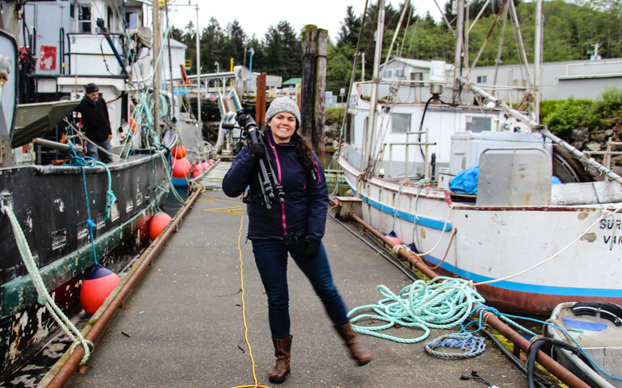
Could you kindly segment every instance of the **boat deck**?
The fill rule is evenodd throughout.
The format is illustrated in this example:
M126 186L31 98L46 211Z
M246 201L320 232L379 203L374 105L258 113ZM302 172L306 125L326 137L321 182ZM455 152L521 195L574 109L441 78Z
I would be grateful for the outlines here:
M267 300L254 262L251 243L245 243L247 220L243 202L225 197L218 185L230 165L222 161L202 182L209 190L194 205L177 231L125 301L125 308L121 309L100 338L83 374L74 374L65 387L223 387L254 386L253 369L245 341L240 286L240 258L238 240L242 252L247 325L257 379L260 384L271 387L279 386L268 382L267 373L275 361L267 317ZM455 361L433 358L424 352L422 344L402 344L361 334L361 343L373 352L374 359L368 366L356 367L333 330L320 302L302 272L290 261L290 309L293 336L291 373L282 387L389 387L481 387L483 382L459 380L461 374L470 374L473 369L497 387L527 387L526 379L489 340L485 354L472 359ZM335 281L349 309L382 299L375 288L382 283L396 293L411 282L402 272L329 217L324 242L329 254ZM417 337L421 332L403 328L386 332L406 337ZM215 209L238 207L238 215ZM433 330L428 341L448 332Z

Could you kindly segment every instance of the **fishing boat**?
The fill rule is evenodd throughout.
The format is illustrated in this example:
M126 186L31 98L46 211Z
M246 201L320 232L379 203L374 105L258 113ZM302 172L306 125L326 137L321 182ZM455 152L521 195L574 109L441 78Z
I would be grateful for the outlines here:
M548 314L548 308L567 301L598 301L621 304L622 300L620 283L622 242L622 202L621 177L555 136L537 122L533 113L516 110L461 74L462 42L456 42L456 63L428 62L397 58L392 60L403 64L401 78L386 79L387 62L380 73L381 38L377 38L373 81L355 82L350 89L345 128L345 142L340 152L339 164L353 194L360 199L363 219L381 232L395 239L398 245L442 274L471 280L489 304L509 311L533 314ZM460 27L464 4L458 1L458 23ZM597 172L584 181L584 168ZM378 36L382 37L382 23L379 15ZM554 176L562 183L553 184ZM464 99L478 104L465 104Z
M594 388L622 388L622 327L622 306L612 304L596 302L566 302L557 305L551 314L550 320L555 326L547 326L547 336L559 341L563 341L574 347L580 346L585 354L576 354L567 349L555 347L555 354L560 363L567 369ZM591 361L584 356L588 355Z
M196 123L180 128L174 124L180 106L175 107L172 95L149 88L159 71L151 65L151 57L159 58L151 44L151 30L143 25L147 8L141 1L130 0L121 2L101 0L79 2L53 1L27 3L2 0L2 25L0 31L0 103L0 235L0 336L0 381L3 381L41 349L60 329L38 287L43 286L64 316L71 317L81 311L80 288L85 275L94 262L133 237L139 240L149 236L148 220L161 209L172 187L171 182L168 149L180 143L180 138L195 136ZM96 83L107 104L111 122L114 160L111 164L94 164L84 158L85 140L80 131L80 118L70 112L77 106L88 83Z

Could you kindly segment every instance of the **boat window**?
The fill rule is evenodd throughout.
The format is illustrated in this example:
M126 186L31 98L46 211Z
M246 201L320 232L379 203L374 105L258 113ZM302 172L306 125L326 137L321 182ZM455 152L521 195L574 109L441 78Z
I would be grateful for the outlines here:
M353 129L354 115L349 113L346 116L346 123L345 138L345 142L348 144L353 144L352 139L353 141Z
M421 72L412 72L414 73L410 73L410 80L422 81L423 79L423 73Z
M491 117L486 117L466 116L466 131L470 131L474 133L477 133L485 131L491 131Z
M402 68L398 68L400 69L396 69L396 77L399 78L403 78L404 76L404 69Z
M85 33L91 33L91 5L79 5L79 21L80 31L78 32Z
M392 78L392 70L386 70L385 72L384 70L384 74L383 78L388 79Z
M411 114L404 114L392 113L392 132L406 133L411 131Z
M138 16L136 12L127 12L126 15L126 27L131 29L136 28L138 28Z
M477 76L477 83L486 83L487 81L487 76L485 75L483 76Z

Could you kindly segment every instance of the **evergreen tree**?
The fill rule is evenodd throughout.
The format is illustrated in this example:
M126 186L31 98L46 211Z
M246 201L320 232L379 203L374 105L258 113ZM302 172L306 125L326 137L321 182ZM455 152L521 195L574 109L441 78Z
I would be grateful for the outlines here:
M203 72L217 72L217 67L214 62L219 62L220 69L224 69L226 65L223 60L223 51L222 49L226 38L218 21L213 16L209 22L208 26L204 28L200 39L201 53L201 60Z
M286 76L284 65L284 53L281 36L276 28L271 25L268 29L264 38L263 44L266 57L265 62L265 71L273 75L277 75Z
M302 71L302 43L296 36L292 26L286 21L280 21L276 28L280 36L280 40L282 47L282 53L283 57L282 65L287 78L297 77L301 77Z
M247 37L240 24L237 19L228 24L225 32L227 37L223 50L226 57L226 68L230 70L230 59L233 58L234 66L243 64L245 52L245 45Z
M361 26L361 18L356 16L353 10L353 6L347 6L346 16L341 23L340 29L338 33L338 38L337 45L340 47L346 44L350 44L351 46L356 47L358 36Z

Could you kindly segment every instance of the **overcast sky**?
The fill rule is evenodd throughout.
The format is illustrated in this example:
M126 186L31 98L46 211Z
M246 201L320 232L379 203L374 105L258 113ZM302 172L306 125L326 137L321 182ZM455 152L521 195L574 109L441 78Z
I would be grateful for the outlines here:
M313 24L328 31L332 42L336 40L340 24L344 20L348 6L352 4L356 15L361 15L365 6L365 0L313 0L309 1L293 0L236 0L232 1L222 0L199 0L199 23L202 30L208 23L211 17L215 17L223 29L236 18L249 38L254 34L259 40L263 39L270 25L276 26L281 20L287 20L296 31L300 31L306 24ZM195 7L184 6L174 7L171 19L172 24L178 28L183 29L191 19L196 26L196 12ZM412 0L418 14L425 15L428 10L437 21L442 17L433 0ZM399 9L400 0L385 0L385 4L390 2L395 9ZM189 4L183 0L173 0L173 4ZM447 0L437 0L442 8ZM196 4L198 0L191 0L192 4Z

